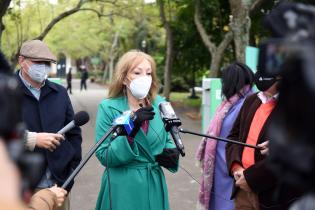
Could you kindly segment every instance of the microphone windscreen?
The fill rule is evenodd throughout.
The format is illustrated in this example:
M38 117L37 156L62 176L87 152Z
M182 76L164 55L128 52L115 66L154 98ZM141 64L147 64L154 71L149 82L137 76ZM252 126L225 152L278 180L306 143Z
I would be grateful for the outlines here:
M162 116L162 118L177 118L177 117L173 108L172 107L171 103L169 102L161 102L159 105L159 109L160 113Z
M89 114L85 111L81 111L77 113L76 113L74 117L74 122L76 126L81 126L85 124L89 121Z

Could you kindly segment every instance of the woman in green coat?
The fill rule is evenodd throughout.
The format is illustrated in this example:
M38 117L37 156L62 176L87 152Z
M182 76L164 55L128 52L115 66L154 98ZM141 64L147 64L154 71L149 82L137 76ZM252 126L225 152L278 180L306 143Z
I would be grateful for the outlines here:
M156 73L156 66L152 57L140 51L129 51L120 58L115 70L115 75L109 90L108 98L102 101L98 109L96 124L96 141L100 140L103 135L109 130L115 118L119 116L125 111L130 110L134 112L136 116L135 124L136 132L132 132L132 137L120 136L109 144L109 138L97 149L96 155L99 160L106 168L102 178L102 182L96 206L96 210L110 210L110 196L113 210L169 210L168 193L164 174L161 165L173 172L176 172L178 168L178 153L167 132L165 131L163 122L158 112L158 104L163 101L162 97L157 96L158 83ZM109 174L110 180L107 179Z

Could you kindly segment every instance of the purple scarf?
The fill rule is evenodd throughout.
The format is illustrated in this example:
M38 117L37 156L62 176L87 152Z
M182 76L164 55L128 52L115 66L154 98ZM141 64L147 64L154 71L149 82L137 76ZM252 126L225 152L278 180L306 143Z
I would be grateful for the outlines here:
M212 140L208 138L203 138L201 141L196 154L196 158L200 163L202 170L201 185L197 205L197 209L204 210L209 210L209 203L213 184L216 150L217 140ZM215 115L211 121L209 127L207 131L207 135L218 136L220 135L221 127L224 119L226 115L233 106L240 98L239 94L235 94L228 100L224 100L217 109ZM241 93L246 93L250 90L250 86L248 85L241 90Z

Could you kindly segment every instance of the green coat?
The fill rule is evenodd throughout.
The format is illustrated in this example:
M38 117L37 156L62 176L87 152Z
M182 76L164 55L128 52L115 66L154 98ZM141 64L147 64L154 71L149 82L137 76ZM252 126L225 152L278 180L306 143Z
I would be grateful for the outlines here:
M164 125L158 111L158 104L164 100L158 95L153 104L155 114L154 119L150 121L147 135L140 129L134 139L134 143L131 147L126 137L122 136L115 139L111 144L108 151L108 166L110 175L110 180L112 204L113 210L169 210L168 193L164 174L161 168L155 160L155 155L161 154L164 148L175 148L175 146L164 128ZM96 122L96 142L108 131L111 126L114 119L125 111L130 109L126 97L104 99L99 106ZM109 171L105 170L102 178L102 182L96 206L96 210L109 210L109 196L107 176ZM96 155L102 165L106 166L106 154L108 146L108 139L96 150ZM168 169L173 172L177 172L178 165L174 168Z

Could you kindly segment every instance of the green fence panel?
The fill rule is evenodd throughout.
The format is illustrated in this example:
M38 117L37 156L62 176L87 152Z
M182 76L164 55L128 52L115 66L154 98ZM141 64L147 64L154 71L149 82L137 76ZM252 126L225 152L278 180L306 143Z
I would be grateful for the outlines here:
M48 80L57 84L61 84L61 78L48 78Z

